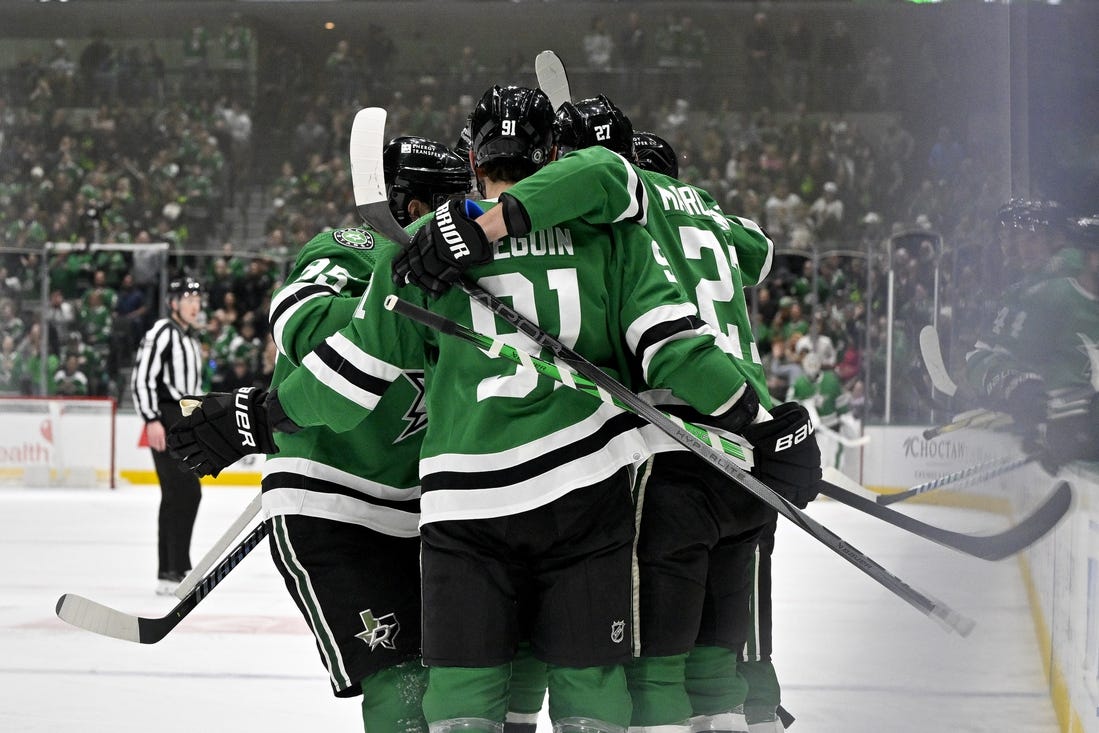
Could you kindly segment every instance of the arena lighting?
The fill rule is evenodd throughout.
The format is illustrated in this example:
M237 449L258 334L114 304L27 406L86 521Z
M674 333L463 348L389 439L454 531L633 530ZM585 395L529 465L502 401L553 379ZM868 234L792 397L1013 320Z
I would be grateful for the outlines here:
M335 23L331 21L326 21L323 27L327 30L333 30L335 27Z

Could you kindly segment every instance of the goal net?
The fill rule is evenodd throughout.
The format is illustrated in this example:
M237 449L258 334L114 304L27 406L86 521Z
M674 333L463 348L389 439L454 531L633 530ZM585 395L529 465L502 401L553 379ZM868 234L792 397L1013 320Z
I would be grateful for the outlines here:
M114 399L97 397L0 397L0 483L11 485L93 487L98 486L115 487L115 456L116 404Z

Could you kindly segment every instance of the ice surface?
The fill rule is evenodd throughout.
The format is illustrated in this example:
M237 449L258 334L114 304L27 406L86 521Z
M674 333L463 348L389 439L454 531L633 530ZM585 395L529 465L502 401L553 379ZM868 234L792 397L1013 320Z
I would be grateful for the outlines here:
M161 643L145 646L98 636L66 625L53 615L58 596L71 591L129 613L161 617L176 601L155 595L157 489L151 486L116 489L0 489L0 730L5 733L79 731L119 733L240 733L246 731L362 731L357 702L334 699L307 628L286 593L264 546L258 548ZM912 733L930 731L958 733L1053 733L1058 730L1045 684L1030 612L1016 559L986 563L945 550L834 503L821 500L810 506L811 515L905 580L979 622L968 639L948 633L788 523L781 522L775 559L776 666L784 689L784 705L799 719L792 730L807 733ZM196 561L246 506L256 489L206 488L196 526L191 555ZM994 530L1002 526L1000 518L956 509L905 506L904 511L950 528Z

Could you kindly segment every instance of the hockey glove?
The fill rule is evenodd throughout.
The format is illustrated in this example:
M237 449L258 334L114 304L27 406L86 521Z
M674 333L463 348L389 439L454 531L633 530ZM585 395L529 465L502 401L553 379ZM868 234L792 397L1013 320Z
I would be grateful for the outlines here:
M751 473L796 506L803 509L818 495L818 484L822 477L821 456L809 414L800 403L792 402L780 405L772 410L773 420L749 425L740 433L753 445L754 465Z
M434 218L417 231L412 240L394 259L392 269L393 280L398 285L411 283L435 295L442 294L469 267L489 262L492 258L491 246L480 227L471 219L483 213L473 202L450 200L436 210Z
M1009 414L1020 427L1032 428L1046 419L1047 394L1044 381L1038 374L1011 369L989 375L984 381L983 388L985 403L989 408Z
M1099 393L1086 401L1080 403L1079 408L1060 415L1051 415L1047 424L1039 455L1039 459L1043 468L1051 474L1056 475L1060 468L1067 463L1078 460L1089 461L1099 461Z
M226 393L215 392L200 396L188 396L181 400L185 417L169 429L167 440L168 451L190 470L200 476L209 475L216 477L220 471L245 455L279 452L273 438L272 426L284 432L294 432L299 428L284 413L274 392L248 387Z

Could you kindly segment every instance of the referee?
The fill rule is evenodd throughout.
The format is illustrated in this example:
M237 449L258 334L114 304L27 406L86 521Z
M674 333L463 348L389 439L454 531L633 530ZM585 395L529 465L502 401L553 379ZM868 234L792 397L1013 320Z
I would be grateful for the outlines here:
M157 595L171 595L191 568L189 553L192 532L201 496L199 479L166 451L166 434L169 427L181 419L180 398L201 393L201 357L199 343L192 333L202 309L202 286L195 280L185 277L170 281L167 292L168 317L159 319L145 335L138 350L131 382L131 389L135 407L144 420L146 433L159 481L161 493L158 521L158 576Z

